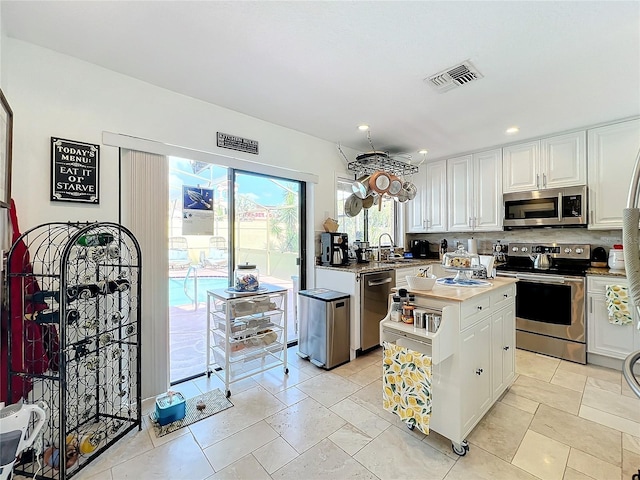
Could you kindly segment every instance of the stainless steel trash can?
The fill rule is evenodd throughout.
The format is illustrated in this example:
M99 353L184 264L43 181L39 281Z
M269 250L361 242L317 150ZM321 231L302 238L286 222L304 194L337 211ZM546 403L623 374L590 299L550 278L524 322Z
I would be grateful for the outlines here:
M298 354L304 358L309 358L313 364L326 369L330 369L349 361L350 357L350 299L348 294L321 288L299 291L298 296L299 337L298 342Z

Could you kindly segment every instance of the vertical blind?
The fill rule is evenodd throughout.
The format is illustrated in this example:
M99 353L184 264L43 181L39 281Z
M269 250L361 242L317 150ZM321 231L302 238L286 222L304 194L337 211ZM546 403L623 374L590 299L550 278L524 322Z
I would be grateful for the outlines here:
M142 316L142 398L149 398L167 390L169 386L169 325L168 302L168 264L167 247L168 243L167 222L168 188L168 162L165 156L130 150L122 150L121 172L122 198L122 223L129 228L139 241L142 252L142 301L140 305Z

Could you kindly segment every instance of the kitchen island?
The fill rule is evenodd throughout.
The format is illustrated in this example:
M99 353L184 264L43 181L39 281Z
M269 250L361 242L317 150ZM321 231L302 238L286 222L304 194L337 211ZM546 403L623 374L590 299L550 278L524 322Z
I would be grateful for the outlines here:
M391 321L390 314L380 322L381 344L386 341L430 356L433 364L431 385L432 405L430 428L451 440L454 452L463 456L468 448L465 438L511 384L515 376L515 284L517 280L512 278L489 279L492 285L484 287L453 287L436 284L432 291L409 291L415 295L414 307L440 314L442 318L439 328L434 332L416 328L412 325Z

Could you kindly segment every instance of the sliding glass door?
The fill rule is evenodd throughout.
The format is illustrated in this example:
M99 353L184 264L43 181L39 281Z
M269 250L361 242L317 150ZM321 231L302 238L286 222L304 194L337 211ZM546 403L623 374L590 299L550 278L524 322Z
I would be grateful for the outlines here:
M297 341L296 298L299 287L302 252L301 245L301 228L303 224L301 216L301 182L237 171L234 176L234 202L233 206L234 230L234 247L235 265L249 264L256 265L259 270L260 282L278 285L288 289L288 322L287 341Z
M226 167L184 159L169 157L169 189L168 222L170 357L170 377L171 383L201 375L206 372L206 291L212 289L226 288L233 284L233 269L239 264L255 264L259 270L260 282L280 285L289 289L288 316L288 341L297 340L295 299L300 280L302 249L301 243L304 221L302 205L304 186L301 182L237 171Z

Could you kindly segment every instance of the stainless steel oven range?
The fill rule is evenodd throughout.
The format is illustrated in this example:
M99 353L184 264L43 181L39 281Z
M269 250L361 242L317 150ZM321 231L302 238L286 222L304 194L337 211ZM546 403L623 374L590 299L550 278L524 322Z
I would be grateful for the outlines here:
M497 267L497 275L518 278L516 301L516 347L583 364L586 363L585 279L585 274L590 262L590 245L580 244L532 243L509 243L507 262Z

